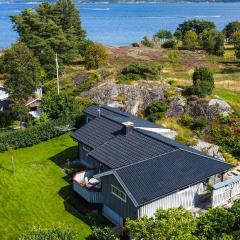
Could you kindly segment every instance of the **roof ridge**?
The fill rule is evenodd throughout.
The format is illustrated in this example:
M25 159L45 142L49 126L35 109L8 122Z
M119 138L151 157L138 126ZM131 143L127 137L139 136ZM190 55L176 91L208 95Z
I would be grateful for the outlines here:
M127 165L112 169L113 170L117 171L118 170L131 166L136 165L140 163L141 163L157 158L162 156L167 155L174 152L181 150L179 149L175 149L166 153L161 154L145 159L142 160L137 162L131 163Z

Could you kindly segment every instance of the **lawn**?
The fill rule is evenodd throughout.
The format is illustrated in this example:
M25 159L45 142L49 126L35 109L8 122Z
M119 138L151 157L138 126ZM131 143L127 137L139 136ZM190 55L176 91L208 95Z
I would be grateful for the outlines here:
M14 154L15 164L15 172L13 175L12 170L10 156L6 153L0 153L0 239L16 239L25 231L34 225L49 226L60 223L70 226L78 232L81 239L85 239L90 233L90 228L82 219L85 217L77 211L72 206L68 204L68 199L74 195L77 198L72 191L69 179L60 167L65 162L67 158L76 158L76 144L71 138L68 133L59 137L32 147L16 150Z

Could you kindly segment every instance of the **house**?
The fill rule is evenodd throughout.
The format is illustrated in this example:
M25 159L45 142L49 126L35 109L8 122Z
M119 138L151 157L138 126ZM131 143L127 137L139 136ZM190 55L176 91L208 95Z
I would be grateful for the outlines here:
M25 104L29 109L30 110L29 113L33 118L37 118L39 117L41 113L41 109L39 108L42 96L42 88L40 87L38 88L37 88L35 92L32 96L27 99ZM4 86L1 86L0 84L0 111L5 111L9 110L10 106L9 94L5 92Z
M72 134L72 136L78 143L79 160L84 167L82 171L76 173L73 179L73 187L76 192L88 202L102 204L102 211L103 215L116 225L123 226L126 218L135 219L146 215L150 217L154 215L155 211L159 208L167 209L182 206L188 209L195 208L200 204L208 186L210 183L218 191L227 185L234 185L235 195L240 193L240 178L233 180L224 184L224 177L226 172L233 167L232 165L217 159L165 137L160 133L167 130L163 127L141 119L108 106L97 106L93 105L84 110L86 117L86 124ZM215 194L215 199L210 199L215 205L221 204L229 200L233 195L224 193Z

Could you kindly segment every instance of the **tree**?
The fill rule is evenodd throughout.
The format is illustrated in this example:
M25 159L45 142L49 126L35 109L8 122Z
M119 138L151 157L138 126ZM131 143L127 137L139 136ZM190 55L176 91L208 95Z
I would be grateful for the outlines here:
M234 33L240 31L240 22L238 21L234 21L229 23L228 23L223 30L223 34L224 33L227 40L227 41L231 42L233 41L233 37L232 39Z
M13 121L13 119L11 115L7 112L4 112L0 111L0 128L5 128L9 126Z
M70 63L76 58L80 51L82 41L85 41L86 32L82 29L79 15L79 11L72 2L71 0L59 0L55 3L51 4L45 2L39 5L35 10L29 9L24 10L18 15L12 16L13 27L18 33L20 37L20 41L24 42L29 48L33 50L36 56L38 56L41 63L48 75L48 77L53 77L53 69L55 64L54 59L55 52L59 54L59 59L66 63Z
M197 225L197 233L198 235L206 238L207 239L216 239L220 238L223 234L230 234L233 228L235 222L235 218L234 214L227 210L223 208L213 208L203 215L199 217Z
M167 30L160 30L153 36L159 38L161 41L170 40L174 37L173 36L171 32Z
M26 47L24 43L16 43L9 49L4 52L3 59L3 70L5 81L4 86L6 90L9 94L11 100L15 102L22 102L32 95L35 91L37 87L41 84L41 70L40 65L38 61L34 56L31 50Z
M175 33L176 34L179 36L181 31L182 38L183 37L184 37L186 33L186 32L191 31L195 32L198 35L202 33L203 31L208 30L215 29L215 27L216 27L214 23L209 21L200 20L192 19L194 20L189 20L184 22L180 24L179 25Z
M204 31L200 36L200 42L203 49L207 52L215 55L222 56L224 53L224 35L220 32L214 29L208 31Z
M98 43L94 44L91 44L87 46L84 56L85 60L85 65L87 69L96 69L107 64L108 62L108 53L106 48L102 45Z
M183 48L187 50L193 51L196 50L196 49L198 45L198 39L197 35L194 31L190 30L191 31L187 31L184 36L183 41Z
M240 43L240 31L235 32L232 36L232 40L234 44L236 44Z
M193 79L193 90L195 94L201 96L201 97L205 97L207 95L211 94L214 88L214 80L212 72L210 72L207 68L201 67L200 68L196 68L193 74L192 81Z
M143 40L141 42L144 46L152 48L153 46L154 48L154 45L152 41L146 36L144 36Z
M162 210L162 209L157 210L156 215L155 213L155 218L149 218L145 217L135 220L127 220L126 225L127 229L132 233L134 239L137 240L148 239L146 240L167 239L171 239L182 240L184 239L189 240L193 240L197 238L193 234L196 228L196 223L193 216L190 212L180 206L179 208L175 209Z
M14 114L16 114L16 117L19 119L20 123L20 127L22 127L22 122L26 121L26 123L29 119L29 110L25 103L21 102L15 102L11 104L11 109Z
M47 239L56 240L77 240L78 238L75 232L71 229L64 226L56 226L49 228L45 228L35 227L24 235L18 240L49 240Z
M74 108L75 110L75 103L74 98L66 94L62 94L58 95L48 95L43 97L42 99L41 106L44 112L52 119L57 119L63 117L70 117L75 113Z

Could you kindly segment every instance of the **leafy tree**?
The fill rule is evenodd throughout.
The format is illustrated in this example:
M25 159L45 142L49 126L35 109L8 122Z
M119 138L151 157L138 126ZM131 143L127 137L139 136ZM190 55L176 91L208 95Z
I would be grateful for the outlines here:
M196 68L193 74L192 81L193 79L193 89L195 94L201 96L201 97L205 97L207 95L211 94L214 88L214 80L212 72L210 72L207 68L201 67L200 68Z
M44 112L52 119L57 119L63 117L69 117L73 115L75 111L74 112L75 105L74 98L66 94L61 94L59 95L48 95L43 97L41 105Z
M196 228L196 224L193 216L190 212L181 207L180 208L174 209L163 210L161 209L157 210L156 215L155 213L155 218L149 218L145 217L135 220L127 220L126 225L127 229L132 233L134 239L136 240L149 239L147 240L166 239L171 239L182 240L184 239L189 240L193 240L197 238L193 234Z
M153 102L146 108L145 113L148 117L148 120L154 122L163 118L164 118L164 115L167 110L168 110L169 106L167 103L159 102Z
M195 32L198 35L202 33L203 31L208 30L215 29L215 25L214 23L209 21L200 20L192 19L194 20L189 20L184 22L180 24L179 25L175 33L176 34L179 36L181 32L182 37L184 37L186 33L186 32L191 31Z
M154 48L154 45L152 41L146 36L144 36L143 40L141 42L144 46L152 48L153 46Z
M227 40L231 42L232 40L233 42L233 38L232 38L234 33L240 31L240 22L238 21L235 21L228 23L225 27L223 31L223 32L225 35Z
M91 44L86 47L86 50L84 54L85 61L85 65L87 69L96 69L107 64L108 62L108 53L106 48L102 45L98 43L94 44Z
M54 240L77 240L78 238L76 234L72 229L64 227L65 226L55 226L51 228L45 228L35 227L20 238L18 239L21 240Z
M231 233L232 230L235 222L235 218L234 214L227 210L223 208L213 208L203 215L199 217L197 227L197 233L198 235L206 238L207 239L211 239L218 238L222 236L222 234L227 234Z
M66 63L73 61L75 57L79 54L81 42L85 40L85 31L82 29L79 15L79 11L72 2L71 0L59 0L55 3L51 4L45 2L39 5L35 10L29 9L23 10L21 14L17 15L11 17L13 24L13 28L19 33L20 41L24 42L28 47L34 51L35 55L39 57L40 62L46 71L49 77L53 77L52 69L54 64L55 53L59 53L59 59Z
M183 47L184 49L193 51L196 50L196 49L198 45L198 39L197 35L194 31L190 30L188 31L184 34L183 43Z
M224 54L224 35L220 32L214 29L208 31L204 31L200 36L200 41L203 49L209 53L212 54L218 55L220 56Z
M17 102L22 102L32 95L40 84L41 80L41 70L40 65L38 61L34 56L31 50L30 50L22 43L16 43L9 49L4 52L3 59L3 70L5 81L4 85L6 90L9 94L12 101Z
M170 31L166 30L160 30L153 36L158 38L162 41L167 40L171 40L173 37L172 33Z
M234 44L236 44L240 43L240 31L235 32L232 36L232 40Z
M20 128L22 125L21 123L25 121L27 122L29 119L29 110L27 106L26 107L25 103L19 102L13 102L15 103L11 104L11 108L13 113L17 115L15 116L19 119L20 123Z

